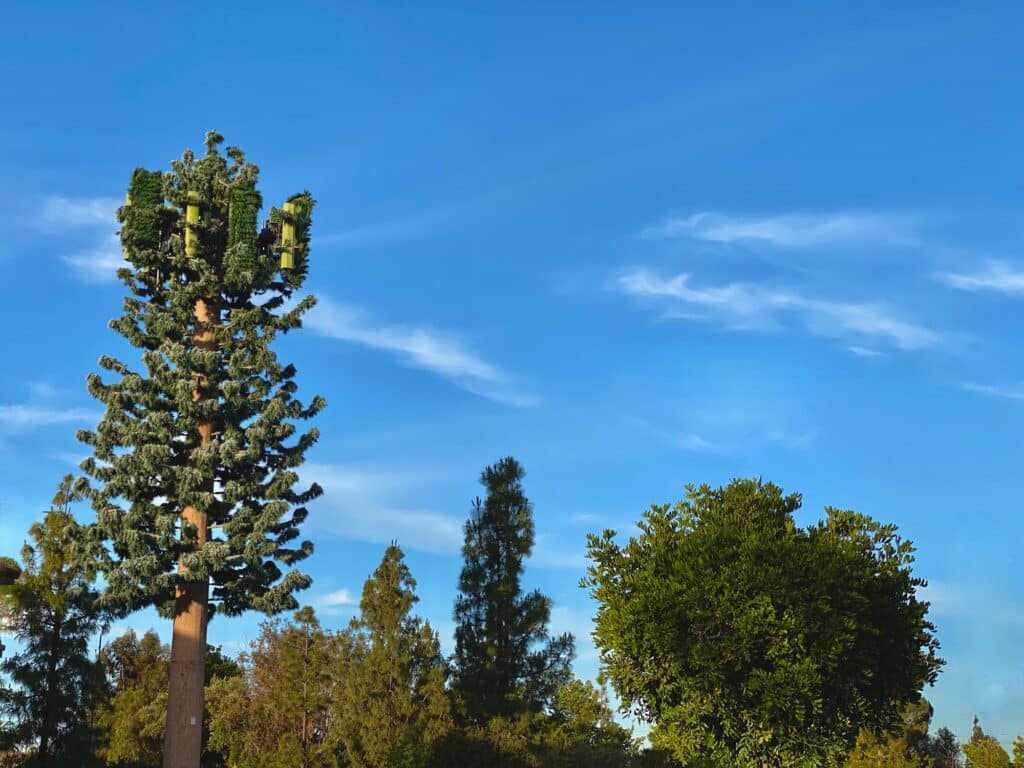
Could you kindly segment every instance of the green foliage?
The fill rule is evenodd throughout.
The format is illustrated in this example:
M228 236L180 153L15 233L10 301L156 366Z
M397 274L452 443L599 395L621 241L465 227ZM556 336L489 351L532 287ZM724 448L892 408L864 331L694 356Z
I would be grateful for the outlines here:
M926 620L927 604L917 600L915 590L924 583L912 575L913 549L894 529L852 512L827 509L826 521L802 530L792 520L801 498L756 480L737 480L720 489L688 487L686 499L674 505L653 505L639 525L641 534L620 547L612 530L589 538L590 567L583 583L599 603L594 634L607 675L624 704L653 724L652 742L688 764L746 767L836 764L854 746L860 728L884 732L898 722L903 705L916 699L923 684L933 682L940 667L933 625Z
M140 640L132 629L123 635L115 639L102 649L100 659L106 673L110 694L107 702L98 715L101 743L99 754L108 765L136 768L157 768L162 764L164 730L166 717L169 650L151 629Z
M862 729L853 750L846 763L846 768L876 768L881 765L893 768L933 768L932 745L928 732L932 710L930 705L924 698L907 705L901 720L901 728L897 731L879 735Z
M342 650L335 680L336 694L332 707L334 731L344 748L347 761L354 768L419 768L427 764L433 744L451 728L450 704L445 688L447 671L436 632L411 612L416 602L415 583L399 547L393 544L387 548L381 563L364 586L360 607L361 615L340 638Z
M295 623L266 622L249 655L243 657L243 675L213 680L207 691L207 706L211 713L209 747L227 757L228 764L237 768L285 768L292 766L327 768L337 765L336 751L329 739L330 672L336 656L333 638L322 629L312 609L304 608L295 614Z
M995 738L985 734L977 717L974 717L971 740L963 746L967 768L1011 768L1010 756Z
M70 506L83 498L83 484L68 476L61 482L52 507L29 531L32 544L26 543L22 551L23 569L7 595L9 629L24 644L21 652L5 660L0 667L14 686L0 688L0 716L9 723L0 733L0 750L32 749L23 766L47 766L74 759L87 749L92 736L86 715L100 691L101 672L88 655L88 640L102 622L98 606L99 596L94 584L96 554L85 529L76 522Z
M558 687L569 679L574 642L571 634L548 638L551 600L537 591L524 594L521 585L524 561L532 551L534 536L532 507L522 490L523 467L510 456L483 470L481 482L487 490L486 500L475 499L470 518L464 526L463 564L455 606L456 635L454 688L467 722L482 726L497 716L509 717L525 709L539 711L551 705Z
M8 587L12 586L22 571L15 560L9 557L0 557L0 587Z
M305 505L322 492L316 485L299 490L296 469L319 434L313 429L297 436L295 422L313 417L325 404L318 396L305 406L295 398L295 367L279 362L272 348L279 335L300 327L303 314L315 303L312 296L287 304L304 280L305 270L278 277L274 267L277 245L271 228L258 239L254 256L251 226L258 201L257 170L236 147L219 154L220 135L209 134L206 155L199 160L189 151L164 174L135 171L131 186L132 202L119 211L127 266L118 273L129 292L122 315L110 325L141 352L141 371L111 357L101 357L100 367L114 376L108 384L97 373L88 377L89 392L107 407L97 429L78 433L94 454L82 466L94 481L93 502L100 532L111 545L111 557L104 570L108 586L104 599L121 613L152 604L169 616L177 587L189 582L211 583L217 609L232 615L251 608L270 613L298 607L293 593L310 585L309 578L291 567L313 550L309 541L293 546L307 513ZM194 257L185 252L185 209L190 194L198 196L200 213ZM210 536L200 548L195 527L179 524L186 505L207 516ZM213 443L200 448L199 423L213 423ZM214 315L213 323L199 323L194 310L201 299ZM196 340L205 331L213 334L215 350ZM156 211L158 242L152 239L152 212ZM156 197L153 190L158 178L163 186Z

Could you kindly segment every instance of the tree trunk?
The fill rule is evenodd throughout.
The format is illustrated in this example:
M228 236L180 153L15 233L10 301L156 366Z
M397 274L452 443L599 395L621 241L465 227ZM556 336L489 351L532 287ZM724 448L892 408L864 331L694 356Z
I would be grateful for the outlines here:
M163 768L200 768L204 703L204 667L206 647L209 592L208 582L186 583L177 589L173 622L167 719L165 734ZM211 328L220 312L214 303L200 300L196 304L196 326L195 343L198 348L209 349L216 348ZM196 548L202 548L208 537L208 526L206 513L190 506L183 510L183 522L195 527L197 534ZM198 427L201 448L210 444L214 425L208 422L199 422ZM200 376L193 398L199 401L205 381ZM186 574L188 569L179 561L179 573Z

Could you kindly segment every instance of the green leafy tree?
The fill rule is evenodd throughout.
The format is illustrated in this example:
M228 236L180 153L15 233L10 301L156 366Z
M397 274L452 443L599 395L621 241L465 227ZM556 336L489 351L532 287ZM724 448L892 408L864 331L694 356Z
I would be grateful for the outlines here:
M360 606L361 614L340 639L343 645L342 660L336 668L333 728L344 748L347 763L355 768L418 768L427 764L434 743L451 728L450 704L446 690L447 666L441 654L438 636L429 623L411 613L419 598L415 594L416 583L405 562L402 550L393 543L387 549L380 564L364 585Z
M97 716L101 738L99 753L108 765L142 768L157 768L163 760L163 740L167 708L167 685L170 651L155 632L149 629L140 639L132 629L119 636L101 649L100 660L106 673L109 689L109 699Z
M566 766L586 766L590 768L615 768L629 765L638 752L630 732L616 722L603 685L595 686L592 682L575 679L559 688L551 715L554 725L551 741L558 743L559 763Z
M967 768L1011 768L1010 756L996 738L985 734L981 726L979 719L975 716L972 729L972 735L970 741L963 745Z
M50 511L28 531L33 543L26 543L22 551L23 569L9 590L10 627L24 648L0 665L13 684L11 688L0 688L0 712L12 725L0 734L0 749L26 749L31 753L24 765L52 766L71 759L79 760L91 741L87 715L100 688L102 674L88 652L88 640L102 622L98 606L99 595L94 584L96 555L86 530L77 523L71 512L72 504L83 499L83 483L68 476L61 482Z
M296 422L313 417L325 403L317 396L306 407L296 398L295 367L281 363L272 349L279 335L299 327L314 298L293 299L307 275L308 230L313 202L308 193L293 196L281 209L272 208L266 227L256 230L262 200L256 186L258 171L236 147L217 152L223 137L210 132L202 159L187 150L167 174L137 169L130 182L128 203L118 211L126 266L117 273L128 290L123 314L110 325L141 353L141 369L105 355L98 363L113 379L94 374L87 379L90 393L107 407L97 429L78 433L93 453L82 467L94 480L93 505L112 556L105 569L107 603L122 613L152 604L174 620L165 763L171 768L191 768L199 761L200 729L191 725L202 710L202 678L207 622L213 608L231 616L252 608L270 614L298 607L293 592L308 587L310 579L291 567L313 550L309 542L296 543L308 502L320 494L320 487L299 488L296 469L317 437L315 428L297 435Z
M639 524L640 534L620 547L612 530L589 538L590 565L584 583L599 603L594 635L606 674L624 704L653 724L652 743L673 753L683 764L747 766L797 766L839 763L854 745L861 727L881 733L895 726L906 703L916 699L923 685L934 681L940 667L933 625L926 618L928 604L917 600L916 589L924 583L912 575L913 546L896 535L896 529L851 512L827 508L825 521L801 530L792 519L801 499L760 480L737 480L720 489L688 487L686 499L674 505L654 505Z
M480 725L497 716L509 717L526 708L537 712L551 705L558 687L570 679L570 664L575 648L571 633L552 638L548 634L551 600L538 591L523 593L521 582L525 559L531 554L534 542L533 509L522 489L524 469L510 456L483 470L481 481L488 493L485 500L476 499L469 519L464 526L463 563L454 613L456 623L455 672L454 686L467 722Z
M337 765L336 749L329 739L331 690L330 675L338 657L333 637L322 629L312 609L305 607L296 613L293 623L270 621L263 624L260 636L253 644L250 653L242 658L243 675L213 680L210 686L210 749L224 755L228 764L240 768L328 768Z
M1014 768L1024 768L1024 736L1018 736L1015 740L1013 746L1013 764Z
M932 768L935 764L931 752L932 744L928 734L933 709L926 699L922 698L918 701L908 704L902 716L899 729L890 733L876 734L864 729L858 737L855 747L846 763L846 768L876 768L881 765L893 768Z

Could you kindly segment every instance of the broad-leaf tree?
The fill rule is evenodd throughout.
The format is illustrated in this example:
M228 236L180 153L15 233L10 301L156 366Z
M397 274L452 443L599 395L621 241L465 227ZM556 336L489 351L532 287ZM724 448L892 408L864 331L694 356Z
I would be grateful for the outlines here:
M130 765L134 768L156 768L161 765L167 706L167 685L170 650L151 629L139 638L133 630L129 630L102 648L100 659L108 680L108 698L97 717L101 738L99 754L108 765Z
M334 638L323 630L312 609L305 606L295 614L293 622L264 621L259 638L253 642L250 652L242 657L243 675L213 680L209 690L211 702L210 748L222 754L230 765L243 768L331 768L338 764L337 751L330 739L331 673L338 659Z
M514 458L506 457L483 471L480 480L487 492L485 500L475 499L470 516L464 527L463 564L454 611L455 624L455 687L466 721L479 725L496 716L509 716L525 709L539 711L550 706L559 687L571 679L570 666L575 644L571 634L551 638L548 632L551 600L538 591L524 593L521 583L525 559L531 554L534 542L533 509L522 488L523 468Z
M292 566L311 552L310 542L297 542L307 503L321 493L318 486L300 487L297 470L318 431L297 432L296 422L313 417L325 404L318 396L305 405L296 398L295 368L278 360L273 348L279 335L299 327L314 298L295 298L307 275L308 230L313 202L308 192L291 197L260 230L257 221L262 202L257 186L258 169L236 147L218 152L221 136L209 133L201 159L188 150L167 172L136 170L131 179L127 204L118 211L126 266L117 273L127 289L123 314L110 325L140 353L141 367L105 355L98 364L111 378L93 374L88 379L89 392L107 407L96 430L79 433L93 454L82 466L94 481L94 508L111 556L105 571L108 605L125 613L151 604L174 619L165 756L167 768L196 768L201 748L202 683L207 621L214 609L231 616L252 608L270 614L298 607L293 592L307 587L311 580Z
M675 505L654 505L639 523L640 533L621 546L612 530L589 538L590 565L584 583L598 603L594 634L605 672L624 704L653 725L652 741L686 763L751 767L838 764L852 747L862 727L879 733L897 726L904 705L917 699L923 686L934 681L941 666L933 626L927 619L928 604L916 598L923 581L912 575L913 549L894 529L852 512L827 508L825 521L800 529L793 517L802 499L761 480L735 480L724 488L689 487L686 498Z
M103 621L98 607L99 595L95 585L96 553L85 528L76 521L71 512L72 504L83 499L83 483L68 476L61 483L50 510L29 531L30 542L22 550L23 566L8 595L9 628L23 644L22 650L0 664L0 669L14 684L9 688L0 688L0 716L11 725L0 734L0 750L24 748L31 754L25 765L49 766L80 759L91 739L87 714L101 689L102 674L88 653L88 641Z

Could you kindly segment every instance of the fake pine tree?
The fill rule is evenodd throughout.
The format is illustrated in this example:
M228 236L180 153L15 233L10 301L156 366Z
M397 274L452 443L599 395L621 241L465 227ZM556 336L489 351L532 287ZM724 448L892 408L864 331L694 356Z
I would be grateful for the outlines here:
M300 327L302 315L316 303L312 296L293 301L307 274L308 232L313 201L308 192L293 197L256 229L262 201L256 187L258 171L236 147L219 154L222 137L210 132L202 159L187 150L166 174L137 169L131 177L126 205L118 211L126 266L117 273L128 289L123 314L110 325L141 353L140 369L108 356L99 360L110 381L95 373L88 378L88 389L107 409L96 430L78 435L93 451L82 467L93 480L98 529L110 545L111 559L105 569L107 604L124 613L152 604L174 620L164 767L198 768L201 744L204 660L207 621L215 610L231 616L252 608L270 614L297 607L293 592L309 587L310 578L291 567L311 553L312 544L297 541L308 503L322 492L318 486L300 487L296 470L318 435L315 429L298 434L295 423L313 417L325 404L318 396L305 405L296 398L295 367L279 362L272 348L278 335Z

